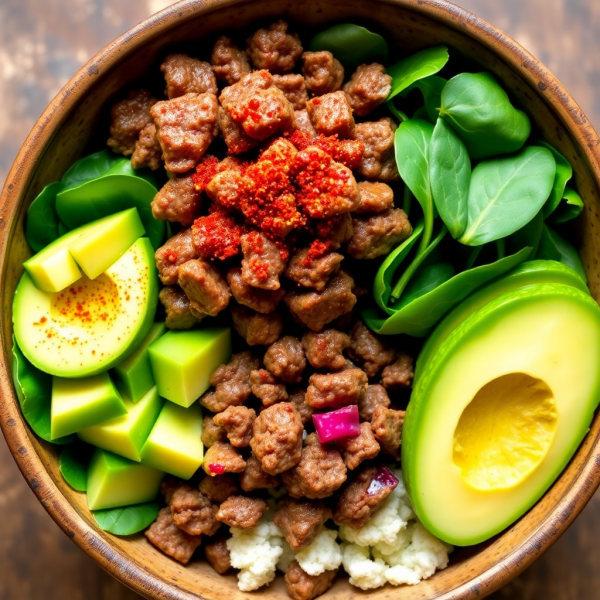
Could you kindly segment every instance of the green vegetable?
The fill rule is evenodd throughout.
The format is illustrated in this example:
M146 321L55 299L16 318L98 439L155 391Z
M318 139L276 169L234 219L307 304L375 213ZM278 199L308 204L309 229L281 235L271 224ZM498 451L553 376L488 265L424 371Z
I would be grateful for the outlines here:
M405 289L400 301L393 307L399 309L409 304L413 301L438 287L453 277L455 273L454 265L448 263L436 263L428 265L422 266L415 274Z
M567 186L563 194L563 198L565 202L560 204L556 211L551 215L551 221L555 223L563 223L575 218L581 214L584 205L581 197L575 190L568 186Z
M546 225L544 226L536 258L544 260L554 260L562 263L570 267L578 273L586 283L587 277L580 257L576 249L556 232Z
M472 172L468 201L468 215L467 226L459 241L464 244L473 246L480 245L508 236L527 224L540 210L551 192L556 168L552 153L544 148L532 146L511 157L495 159L479 163Z
M507 238L506 237L507 244L510 250L515 251L519 250L524 247L529 246L533 248L531 255L536 256L540 242L544 225L543 211L540 211L530 222Z
M432 75L423 79L417 81L403 92L401 95L402 96L414 89L419 89L423 95L424 105L427 112L428 118L432 123L436 123L439 115L439 110L441 106L441 97L442 91L448 80L436 75Z
M429 174L433 199L438 212L454 239L458 239L464 231L467 224L467 207L471 174L471 163L465 145L458 136L446 122L441 118L437 120L429 148Z
M442 91L440 115L452 126L465 143L472 160L515 152L521 148L529 136L531 128L529 119L523 111L514 108L508 96L492 75L485 73L462 73L449 80Z
M60 223L55 206L55 201L57 193L63 189L64 185L62 182L55 182L46 186L33 201L28 210L26 219L25 234L27 242L34 252L38 252L62 235L60 229Z
M63 176L62 181L66 189L71 189L79 186L84 183L97 178L103 175L123 158L107 150L103 150L82 158L74 163Z
M64 448L61 453L59 459L59 468L62 475L65 480L71 487L77 491L84 492L87 490L87 476L89 463L91 456L91 447L86 444L72 444Z
M141 504L119 508L92 511L92 515L100 527L105 531L118 535L131 535L142 531L148 527L156 518L160 509L160 502L148 502Z
M549 217L558 207L564 196L565 188L568 181L572 178L573 170L571 165L564 156L553 147L545 142L541 141L538 144L548 149L552 153L556 163L556 172L552 191L548 199L543 208L543 213L545 218Z

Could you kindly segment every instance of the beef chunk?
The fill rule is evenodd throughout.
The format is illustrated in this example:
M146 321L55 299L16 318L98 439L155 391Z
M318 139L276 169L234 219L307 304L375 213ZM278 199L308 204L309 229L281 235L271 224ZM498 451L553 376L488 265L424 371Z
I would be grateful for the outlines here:
M369 377L375 377L383 367L393 362L395 355L395 350L383 341L382 337L372 332L362 321L358 321L352 328L350 332L350 343L349 354L350 358L361 366Z
M196 59L183 54L170 54L163 62L160 68L165 77L166 85L165 93L170 100L191 93L201 94L206 93L217 94L218 90L215 76L212 68L210 64Z
M194 220L198 215L200 204L200 200L199 195L194 186L191 174L183 176L177 176L169 180L156 195L153 200L151 205L154 218L158 220L164 220L172 222L178 222L185 227L191 225ZM188 228L187 232L191 232ZM170 240L166 243L169 244Z
M366 421L371 422L375 409L379 406L386 408L390 406L390 400L384 387L380 385L369 385L367 388L363 397L358 404L359 410L359 414L361 421Z
M212 316L216 315L228 306L230 297L230 291L225 280L219 271L212 263L199 259L188 261L179 267L178 274L178 283L188 297L192 308L198 312Z
M355 281L343 271L340 271L332 277L325 288L320 292L315 291L305 292L291 292L285 295L284 300L295 319L314 331L321 331L326 324L351 311L356 303L356 296L351 292Z
M307 135L309 139L313 139L318 135L312 124L309 117L306 109L295 111L295 117L297 129L301 131Z
M250 286L266 290L278 290L280 286L279 276L284 272L285 265L278 247L262 233L256 232L251 232L241 236L241 243L243 256L241 276L244 283Z
M267 314L274 311L285 294L285 289L281 288L277 290L266 290L249 285L243 280L241 268L236 267L229 270L227 274L227 280L233 296L237 302L259 313Z
M412 227L403 209L394 208L367 217L353 218L353 235L347 247L347 252L356 259L371 259L386 255L395 247L409 237L412 233Z
M325 369L337 370L343 368L345 363L345 359L342 353L350 344L350 339L346 334L334 329L328 329L319 333L307 332L302 338L302 346L309 362L314 368L318 369L327 368Z
M273 78L274 85L282 91L296 112L305 109L308 98L304 77L299 74L288 74L284 75L274 75Z
M297 498L306 497L312 499L318 499L330 496L346 481L346 467L339 452L331 447L320 444L315 433L309 435L306 441L306 445L302 450L301 459L295 467L283 473L283 480L290 496Z
M177 330L184 330L192 328L199 323L206 316L193 310L187 297L178 286L169 286L162 289L159 293L159 299L165 308L166 316L165 324L168 329Z
M256 412L252 409L242 406L231 406L214 416L214 422L226 430L228 439L232 446L237 447L245 447L249 445L252 434L253 423L256 417Z
M353 74L350 80L344 85L343 89L346 94L355 114L362 117L370 113L378 106L386 100L391 90L392 77L387 74L383 65L377 63L373 63L368 65L364 64L359 66Z
M230 497L230 496L239 494L239 488L233 476L226 474L221 475L205 476L199 484L199 491L213 503L220 504Z
M192 233L190 227L181 231L172 237L162 246L155 252L155 260L159 276L163 284L168 285L177 285L179 266L197 257L192 241Z
M216 96L210 93L199 94L191 93L175 99L156 103L151 110L151 114L157 126L157 136L161 146L167 170L177 173L184 173L193 168L204 154L218 132L218 104Z
M227 431L222 427L215 423L213 417L208 416L204 416L203 421L201 440L205 448L208 448L217 442L227 442Z
M314 96L319 96L340 90L344 77L344 69L340 62L328 51L320 51L316 52L305 52L302 56L303 64L302 71L306 81L306 86Z
M286 269L285 273L288 278L302 286L316 289L318 292L324 289L331 274L337 271L344 255L334 252L327 252L316 257L311 256L309 252L309 248L302 248L291 259Z
M404 389L410 387L414 375L413 360L411 356L403 352L399 352L396 361L385 367L382 373L382 382L384 387L390 389Z
M219 537L215 539L207 541L204 545L205 556L207 561L216 572L220 574L226 573L231 567L230 554L226 544L228 537Z
M262 469L268 474L276 475L291 468L299 462L301 456L303 427L301 418L294 405L288 402L280 402L262 411L254 423L254 435L250 443L254 456L260 461Z
M305 391L297 391L290 395L288 401L293 404L300 415L303 425L305 425L311 421L313 413L313 408L308 405L305 400Z
M325 593L332 585L338 571L337 569L325 571L317 576L310 575L301 568L298 562L294 560L289 566L285 575L285 579L288 595L294 600L311 600Z
M169 498L168 502L175 525L190 535L197 536L203 534L210 536L214 534L220 526L220 524L215 517L218 507L212 504L209 499L202 494L199 490L194 489L182 482L178 486L169 493Z
M355 129L355 138L362 141L365 147L362 160L357 171L366 178L386 182L398 180L399 176L394 154L394 132L397 125L389 118L383 118L375 122L366 122L358 124Z
M202 536L196 535L189 535L175 525L170 509L167 507L161 509L155 522L146 530L145 535L152 544L164 553L178 561L184 565L188 563L197 547L201 544Z
M247 53L236 46L231 39L225 36L220 36L217 40L212 50L211 59L213 70L217 78L230 86L238 82L243 76L251 71Z
M328 136L337 135L341 138L353 138L355 131L355 123L352 113L352 109L345 94L341 90L312 98L308 101L306 106L309 117L317 133Z
M260 461L252 455L246 460L246 469L239 475L241 488L246 492L250 492L259 489L274 487L279 484L279 479L275 476L269 474L262 470Z
M254 139L247 135L242 126L233 120L229 112L219 106L218 114L220 130L230 154L238 154L246 152L250 150L259 144L259 140Z
M313 374L309 380L309 386L306 395L306 401L308 405L316 409L335 408L356 404L361 400L365 392L368 381L367 375L360 369L347 369L336 373L322 374Z
M356 436L341 438L336 441L337 446L341 452L345 463L349 470L353 470L361 464L365 460L374 458L379 453L380 447L374 435L369 422L363 422L360 426L360 434Z
M239 473L243 472L246 466L246 462L233 446L229 444L220 442L215 442L207 451L203 459L202 467L208 476L212 477L226 473Z
M394 196L393 191L387 184L379 182L371 182L365 181L358 184L360 192L361 198L360 204L354 212L356 214L360 214L372 212L379 213L387 210L393 207Z
M224 169L213 176L206 186L205 190L208 196L217 203L226 208L238 208L240 200L244 192L244 183L240 169L233 165L229 167ZM221 162L218 169L223 167Z
M395 410L381 406L378 406L373 413L371 425L374 435L379 442L382 450L389 454L396 460L400 460L400 450L405 411L399 410Z
M332 516L331 509L320 501L314 501L285 497L281 505L274 514L274 522L281 530L285 538L293 550L298 550L309 545L316 537L324 523Z
M326 221L316 222L318 237L327 241L331 250L338 250L343 244L351 239L353 232L352 218L350 214L347 213L331 218Z
M247 308L237 305L233 305L231 311L233 325L239 335L245 339L247 344L251 346L258 345L269 345L276 341L280 336L283 329L283 320L279 313L273 312L266 314L257 313Z
M260 399L266 408L278 402L288 400L288 394L284 384L278 382L270 372L264 369L252 371L250 377L251 385L253 394Z
M114 152L128 156L134 153L140 132L152 121L150 110L157 100L146 90L129 91L127 98L118 102L112 107L111 114L112 122L110 128L110 135L107 144Z
M153 122L149 123L140 131L131 160L131 165L133 169L138 169L149 168L153 170L159 169L162 164L162 150L156 136L156 126Z
M280 20L260 29L247 40L248 53L252 62L257 69L266 69L274 73L286 73L292 71L303 50L299 36L287 33L288 25L285 21Z
M306 366L306 362L300 340L291 336L286 336L272 344L267 350L264 357L264 363L267 369L277 378L286 383L297 383L301 381L302 375Z
M221 505L216 516L217 519L231 527L235 527L241 529L249 529L254 528L262 517L267 511L269 507L268 503L264 500L259 498L252 498L244 496L231 496L224 502Z

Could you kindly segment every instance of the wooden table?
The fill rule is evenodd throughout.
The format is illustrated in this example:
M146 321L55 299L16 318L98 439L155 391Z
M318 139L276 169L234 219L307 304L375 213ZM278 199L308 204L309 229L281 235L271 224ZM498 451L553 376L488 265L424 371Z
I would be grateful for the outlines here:
M171 4L171 0L137 0L133 2L118 0L1 0L0 9L0 183L4 180L14 157L27 133L48 102L79 66L110 40L146 16ZM25 484L2 439L0 448L0 600L132 600L138 596L107 575L62 534ZM479 14L514 37L549 67L578 101L592 122L600 125L600 0L459 0L459 4ZM600 523L600 497L598 493L576 522L556 545L515 581L492 597L496 600L588 600L600 598Z

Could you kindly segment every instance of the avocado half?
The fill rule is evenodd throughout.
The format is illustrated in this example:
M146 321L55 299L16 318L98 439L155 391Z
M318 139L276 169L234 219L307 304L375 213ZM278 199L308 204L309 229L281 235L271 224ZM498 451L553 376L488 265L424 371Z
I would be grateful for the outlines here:
M600 308L588 294L570 285L554 283L529 285L498 296L468 316L442 340L419 372L408 408L403 429L403 474L416 514L431 532L446 542L460 546L480 543L500 532L526 512L547 490L570 460L587 431L600 398Z

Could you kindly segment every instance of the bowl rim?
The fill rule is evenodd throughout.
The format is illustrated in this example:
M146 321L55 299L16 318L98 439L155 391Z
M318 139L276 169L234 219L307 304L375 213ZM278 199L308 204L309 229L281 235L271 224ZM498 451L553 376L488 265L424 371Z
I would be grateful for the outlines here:
M0 195L0 267L6 263L8 239L16 224L17 210L35 171L36 163L50 143L56 130L85 95L97 76L113 68L128 54L151 39L156 33L181 21L203 14L243 4L246 0L181 0L142 21L107 45L88 61L60 90L35 124L22 146L10 170ZM30 439L16 399L10 372L11 357L7 355L6 331L0 331L2 350L0 358L0 426L12 455L27 482L45 509L64 532L105 570L128 587L144 597L177 600L203 598L197 594L190 595L173 583L167 584L145 569L131 564L126 553L112 548L88 525L63 495L47 473ZM596 181L600 187L600 139L584 113L557 79L532 55L509 36L473 13L444 0L376 0L381 3L392 5L422 14L458 31L467 31L478 42L499 56L552 105L553 109L579 147ZM600 433L593 441L582 468L553 510L525 539L500 561L472 580L439 596L440 600L463 600L480 598L500 588L525 569L557 540L586 505L600 484ZM0 272L0 285L5 275Z

